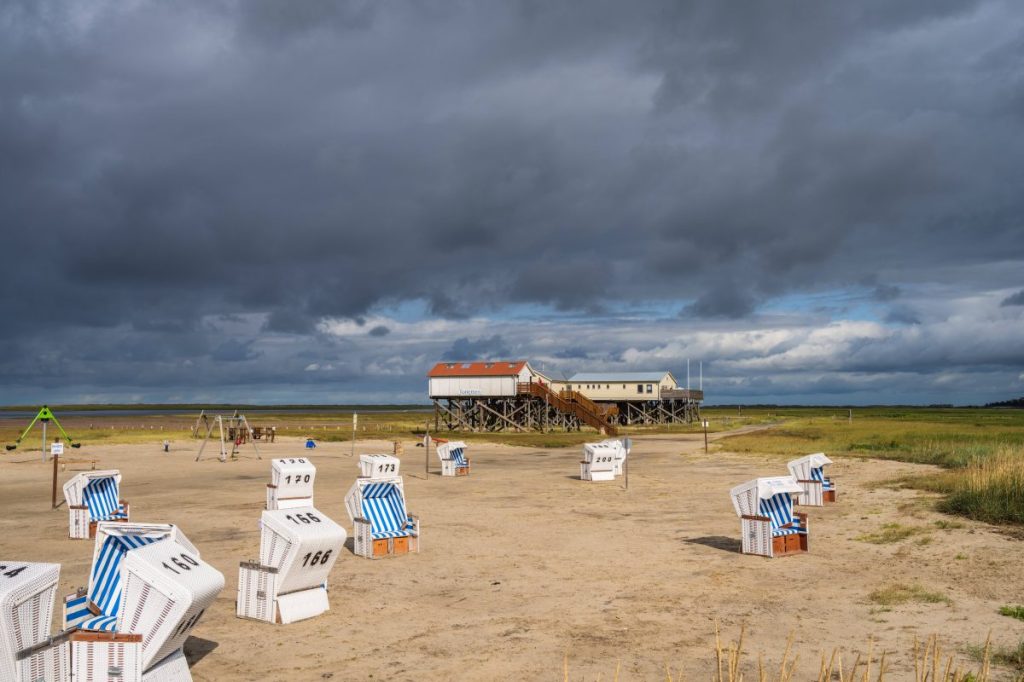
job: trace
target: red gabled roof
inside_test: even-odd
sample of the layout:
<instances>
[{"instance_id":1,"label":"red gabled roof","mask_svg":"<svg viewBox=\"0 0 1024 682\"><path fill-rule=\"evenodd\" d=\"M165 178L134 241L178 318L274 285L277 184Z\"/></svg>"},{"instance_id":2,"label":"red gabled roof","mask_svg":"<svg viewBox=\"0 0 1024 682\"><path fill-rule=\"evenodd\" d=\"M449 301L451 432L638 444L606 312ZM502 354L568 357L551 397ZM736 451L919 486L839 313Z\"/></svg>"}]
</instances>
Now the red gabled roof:
<instances>
[{"instance_id":1,"label":"red gabled roof","mask_svg":"<svg viewBox=\"0 0 1024 682\"><path fill-rule=\"evenodd\" d=\"M480 376L507 376L518 375L527 362L523 360L517 361L490 361L468 362L438 362L428 373L427 377Z\"/></svg>"}]
</instances>

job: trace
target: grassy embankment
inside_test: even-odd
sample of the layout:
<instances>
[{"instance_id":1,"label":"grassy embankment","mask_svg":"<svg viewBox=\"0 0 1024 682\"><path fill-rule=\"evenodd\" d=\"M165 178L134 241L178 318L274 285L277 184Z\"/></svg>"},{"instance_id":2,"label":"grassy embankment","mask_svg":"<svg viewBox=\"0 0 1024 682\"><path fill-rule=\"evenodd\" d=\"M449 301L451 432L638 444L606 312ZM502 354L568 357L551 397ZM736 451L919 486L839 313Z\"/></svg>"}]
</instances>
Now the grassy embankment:
<instances>
[{"instance_id":1,"label":"grassy embankment","mask_svg":"<svg viewBox=\"0 0 1024 682\"><path fill-rule=\"evenodd\" d=\"M944 470L903 480L903 484L944 494L941 511L999 524L1024 524L1024 411L1004 409L855 408L852 422L848 421L845 409L816 408L774 410L784 421L780 426L767 432L731 437L722 441L722 447L737 452L776 453L787 457L821 450L829 455L869 457L936 465Z\"/></svg>"}]
</instances>

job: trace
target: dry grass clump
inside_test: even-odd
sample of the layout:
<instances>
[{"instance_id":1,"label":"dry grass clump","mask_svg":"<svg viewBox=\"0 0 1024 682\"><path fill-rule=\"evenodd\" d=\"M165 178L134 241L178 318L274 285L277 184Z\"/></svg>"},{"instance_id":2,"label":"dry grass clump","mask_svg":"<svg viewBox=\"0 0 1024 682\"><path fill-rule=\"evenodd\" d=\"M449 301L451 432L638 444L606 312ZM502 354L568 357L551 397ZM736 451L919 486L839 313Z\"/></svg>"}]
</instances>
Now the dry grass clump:
<instances>
[{"instance_id":1,"label":"dry grass clump","mask_svg":"<svg viewBox=\"0 0 1024 682\"><path fill-rule=\"evenodd\" d=\"M920 527L906 526L896 522L883 524L877 532L864 534L857 537L856 540L875 544L889 544L901 541L920 533L928 531L928 529Z\"/></svg>"},{"instance_id":2,"label":"dry grass clump","mask_svg":"<svg viewBox=\"0 0 1024 682\"><path fill-rule=\"evenodd\" d=\"M1007 605L1000 608L998 612L1002 615L1024 621L1024 605L1017 605L1011 606Z\"/></svg>"},{"instance_id":3,"label":"dry grass clump","mask_svg":"<svg viewBox=\"0 0 1024 682\"><path fill-rule=\"evenodd\" d=\"M869 600L882 606L890 606L912 602L923 603L943 603L948 605L952 604L952 600L947 596L939 592L930 591L917 584L909 585L901 583L896 583L876 589L868 595Z\"/></svg>"}]
</instances>

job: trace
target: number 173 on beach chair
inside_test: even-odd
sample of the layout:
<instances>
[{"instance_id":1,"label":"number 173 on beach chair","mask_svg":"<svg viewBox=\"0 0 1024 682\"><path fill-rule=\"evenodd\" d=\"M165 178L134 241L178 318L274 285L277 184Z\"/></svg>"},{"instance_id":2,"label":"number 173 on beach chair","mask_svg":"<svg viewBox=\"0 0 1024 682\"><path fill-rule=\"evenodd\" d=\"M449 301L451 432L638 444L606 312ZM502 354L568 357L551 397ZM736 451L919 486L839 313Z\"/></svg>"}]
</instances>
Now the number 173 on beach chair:
<instances>
[{"instance_id":1,"label":"number 173 on beach chair","mask_svg":"<svg viewBox=\"0 0 1024 682\"><path fill-rule=\"evenodd\" d=\"M732 489L731 494L735 510L741 521L742 553L773 557L804 552L808 551L808 522L806 513L793 513L793 497L803 492L803 488L791 477L768 477L754 479Z\"/></svg>"},{"instance_id":2,"label":"number 173 on beach chair","mask_svg":"<svg viewBox=\"0 0 1024 682\"><path fill-rule=\"evenodd\" d=\"M374 559L420 551L420 526L418 517L407 513L403 478L398 475L399 459L389 455L360 455L360 467L363 475L357 478L345 496L346 509L354 525L353 542L355 555Z\"/></svg>"}]
</instances>

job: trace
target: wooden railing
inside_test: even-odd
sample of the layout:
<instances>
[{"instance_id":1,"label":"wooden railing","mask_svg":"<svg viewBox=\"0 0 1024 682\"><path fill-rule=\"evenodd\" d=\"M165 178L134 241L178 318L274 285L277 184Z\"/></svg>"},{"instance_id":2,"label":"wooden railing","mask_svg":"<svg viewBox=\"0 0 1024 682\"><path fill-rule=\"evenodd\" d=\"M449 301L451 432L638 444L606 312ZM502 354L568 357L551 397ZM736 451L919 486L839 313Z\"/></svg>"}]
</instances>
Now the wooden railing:
<instances>
[{"instance_id":1,"label":"wooden railing","mask_svg":"<svg viewBox=\"0 0 1024 682\"><path fill-rule=\"evenodd\" d=\"M575 391L565 390L556 393L552 391L544 384L530 382L517 384L518 394L524 394L546 399L548 403L563 413L572 414L579 418L582 422L607 434L613 436L617 435L617 428L608 422L611 417L617 414L617 410L604 410L590 399Z\"/></svg>"}]
</instances>

